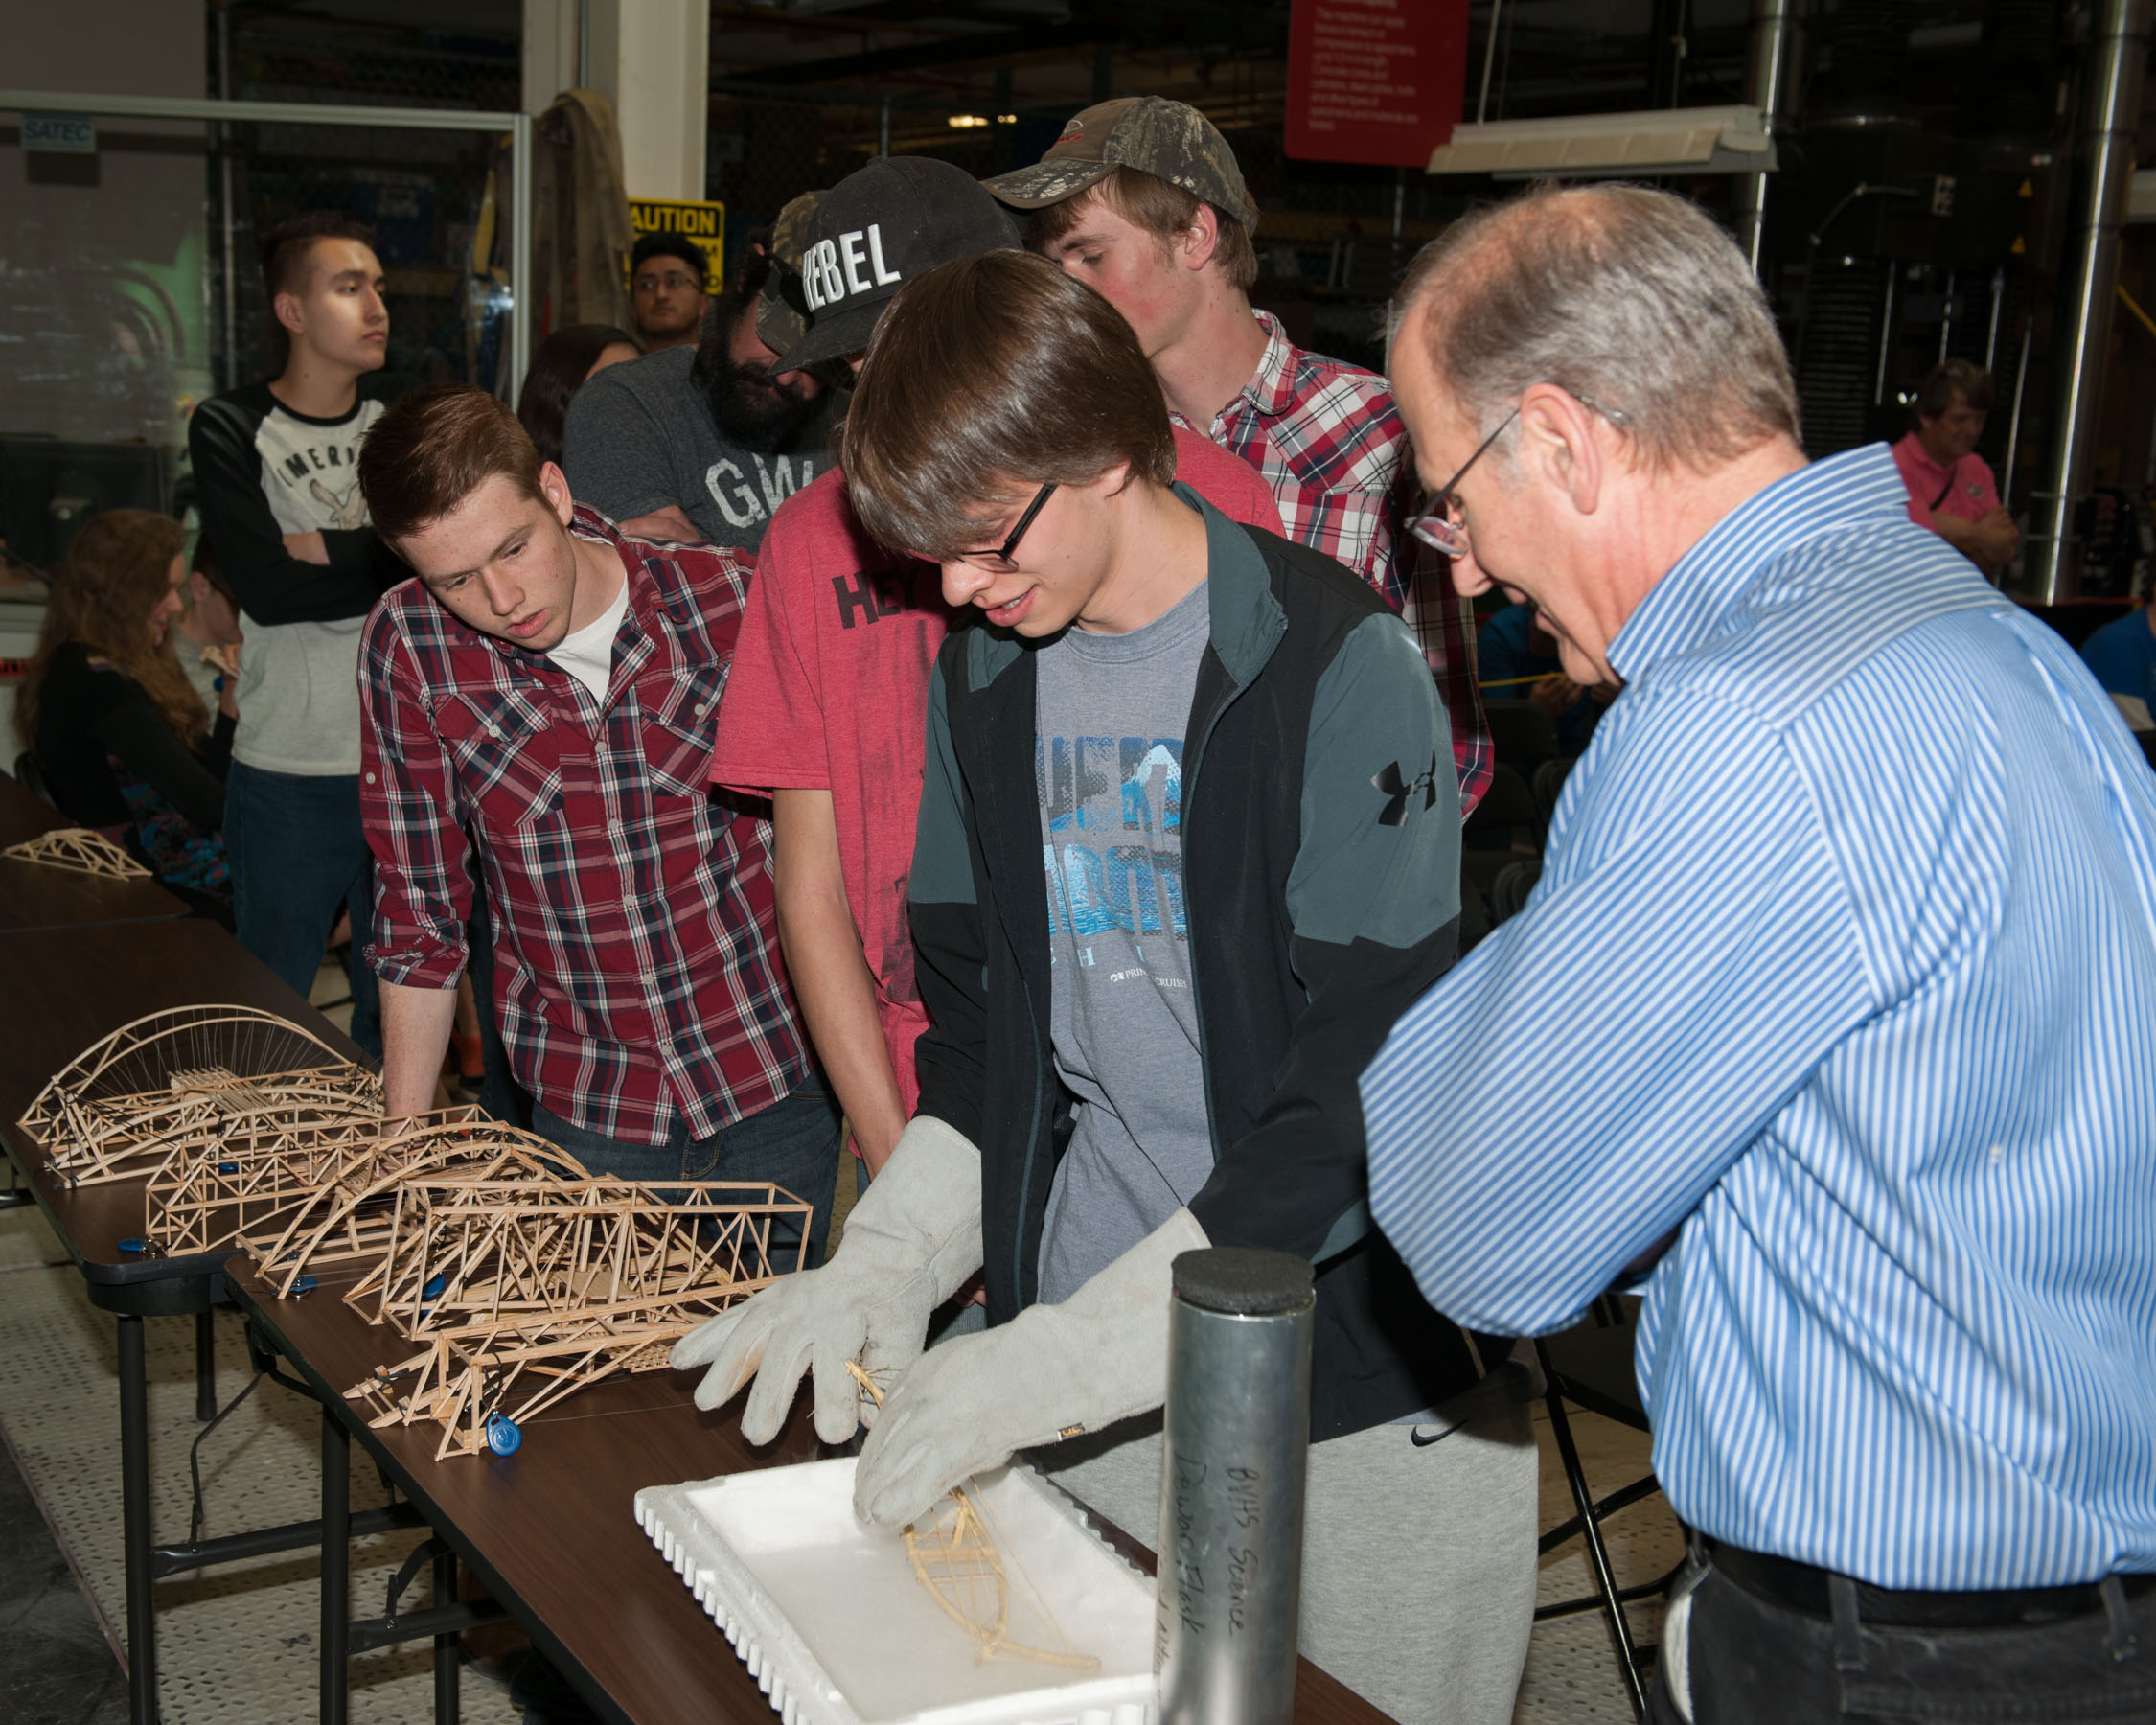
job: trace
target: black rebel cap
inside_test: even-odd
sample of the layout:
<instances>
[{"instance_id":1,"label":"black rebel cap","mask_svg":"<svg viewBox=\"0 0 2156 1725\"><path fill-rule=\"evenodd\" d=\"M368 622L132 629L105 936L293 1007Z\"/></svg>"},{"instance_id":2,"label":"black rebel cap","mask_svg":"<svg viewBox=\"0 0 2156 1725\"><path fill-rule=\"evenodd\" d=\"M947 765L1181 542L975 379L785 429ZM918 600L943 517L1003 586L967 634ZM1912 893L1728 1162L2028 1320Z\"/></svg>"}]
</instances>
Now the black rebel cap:
<instances>
[{"instance_id":1,"label":"black rebel cap","mask_svg":"<svg viewBox=\"0 0 2156 1725\"><path fill-rule=\"evenodd\" d=\"M952 164L923 156L878 157L824 193L807 228L800 262L800 290L810 330L770 367L785 372L860 352L866 347L883 310L906 283L936 265L999 249L1022 249L1016 221L976 180Z\"/></svg>"}]
</instances>

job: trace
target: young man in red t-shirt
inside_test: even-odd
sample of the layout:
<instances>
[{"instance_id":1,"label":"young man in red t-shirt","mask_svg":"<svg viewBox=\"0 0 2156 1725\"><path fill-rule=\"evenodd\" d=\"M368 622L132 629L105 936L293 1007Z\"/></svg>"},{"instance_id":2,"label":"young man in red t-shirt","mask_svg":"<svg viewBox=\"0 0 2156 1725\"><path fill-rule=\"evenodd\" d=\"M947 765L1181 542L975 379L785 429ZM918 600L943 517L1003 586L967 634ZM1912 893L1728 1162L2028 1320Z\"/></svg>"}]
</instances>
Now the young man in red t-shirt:
<instances>
[{"instance_id":1,"label":"young man in red t-shirt","mask_svg":"<svg viewBox=\"0 0 2156 1725\"><path fill-rule=\"evenodd\" d=\"M732 662L712 771L715 784L772 798L778 923L787 967L813 1040L850 1123L864 1173L872 1175L891 1152L918 1099L912 1046L928 1023L915 983L906 900L923 772L928 688L934 656L952 622L936 567L880 548L853 518L841 472L831 470L784 504L766 532ZM882 312L907 281L939 264L1021 245L1015 222L970 175L928 157L879 158L823 196L805 238L802 277L811 329L777 363L787 370L860 356ZM1178 433L1179 476L1233 519L1279 532L1278 509L1249 465L1197 436Z\"/></svg>"}]
</instances>

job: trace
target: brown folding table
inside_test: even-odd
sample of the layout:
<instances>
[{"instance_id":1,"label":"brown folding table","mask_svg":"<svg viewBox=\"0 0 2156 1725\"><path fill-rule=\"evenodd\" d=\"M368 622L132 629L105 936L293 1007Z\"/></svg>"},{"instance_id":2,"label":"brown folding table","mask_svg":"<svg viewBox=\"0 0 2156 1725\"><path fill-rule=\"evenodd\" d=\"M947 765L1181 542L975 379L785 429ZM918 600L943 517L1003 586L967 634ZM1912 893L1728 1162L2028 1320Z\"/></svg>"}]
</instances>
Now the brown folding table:
<instances>
[{"instance_id":1,"label":"brown folding table","mask_svg":"<svg viewBox=\"0 0 2156 1725\"><path fill-rule=\"evenodd\" d=\"M0 933L31 930L181 917L189 907L151 878L110 879L0 855ZM41 834L75 824L11 777L0 773L0 851Z\"/></svg>"},{"instance_id":2,"label":"brown folding table","mask_svg":"<svg viewBox=\"0 0 2156 1725\"><path fill-rule=\"evenodd\" d=\"M340 1299L333 1278L301 1300L277 1300L243 1259L224 1252L165 1259L120 1249L144 1231L144 1179L68 1189L13 1124L52 1073L119 1024L167 1007L220 1000L266 1008L316 1031L342 1052L357 1051L218 928L190 918L0 933L0 1136L101 1306L119 1320L129 1660L134 1725L155 1723L154 1577L211 1559L321 1543L323 1570L321 1718L343 1725L346 1655L362 1644L435 1635L438 1721L457 1716L456 1627L475 1620L472 1608L447 1606L362 1626L356 1644L348 1598L350 1536L424 1520L604 1718L627 1725L700 1725L714 1718L758 1725L775 1715L723 1637L634 1521L631 1499L638 1488L825 1455L800 1408L774 1447L752 1451L739 1436L738 1402L713 1414L695 1409L691 1377L663 1371L594 1385L527 1422L516 1453L433 1460L442 1433L432 1425L373 1431L342 1392L410 1348L392 1329L369 1324ZM194 1312L206 1337L209 1307L220 1291L237 1301L256 1336L289 1361L323 1407L322 1520L189 1547L156 1547L150 1528L142 1318ZM1298 1672L1296 1718L1329 1725L1385 1717L1306 1661ZM353 1514L347 1502L349 1443L354 1435L410 1504ZM434 1572L444 1598L452 1569L445 1561ZM1150 1567L1150 1557L1125 1539L1124 1550Z\"/></svg>"},{"instance_id":3,"label":"brown folding table","mask_svg":"<svg viewBox=\"0 0 2156 1725\"><path fill-rule=\"evenodd\" d=\"M355 1059L360 1052L219 927L204 920L174 916L0 932L0 1136L21 1177L84 1279L91 1302L117 1317L128 1664L133 1725L154 1725L157 1715L153 1583L160 1576L240 1556L314 1546L321 1534L312 1521L184 1545L157 1545L151 1522L143 1319L193 1314L197 1326L197 1418L206 1421L217 1414L210 1310L221 1295L227 1252L154 1257L133 1248L145 1231L147 1174L109 1184L70 1186L49 1167L47 1155L14 1124L50 1077L99 1039L134 1019L173 1006L224 1002L261 1007L302 1024ZM362 1533L417 1522L406 1506L356 1517ZM149 884L97 882L102 886L146 887Z\"/></svg>"},{"instance_id":4,"label":"brown folding table","mask_svg":"<svg viewBox=\"0 0 2156 1725\"><path fill-rule=\"evenodd\" d=\"M431 1422L374 1429L341 1392L411 1349L393 1329L369 1323L342 1300L331 1276L304 1298L282 1300L242 1260L227 1268L227 1287L255 1328L296 1367L323 1399L323 1709L324 1725L341 1725L347 1612L342 1608L343 1516L350 1437L356 1437L377 1464L530 1633L535 1644L601 1715L615 1725L763 1725L777 1715L728 1643L634 1519L633 1496L640 1488L839 1454L815 1440L804 1396L772 1447L752 1450L739 1434L739 1399L711 1414L693 1405L694 1375L667 1370L612 1380L579 1392L524 1423L516 1451L435 1458L443 1428ZM1305 1659L1298 1668L1296 1717L1312 1725L1365 1725L1387 1717ZM1150 1571L1151 1555L1109 1528L1110 1539Z\"/></svg>"}]
</instances>

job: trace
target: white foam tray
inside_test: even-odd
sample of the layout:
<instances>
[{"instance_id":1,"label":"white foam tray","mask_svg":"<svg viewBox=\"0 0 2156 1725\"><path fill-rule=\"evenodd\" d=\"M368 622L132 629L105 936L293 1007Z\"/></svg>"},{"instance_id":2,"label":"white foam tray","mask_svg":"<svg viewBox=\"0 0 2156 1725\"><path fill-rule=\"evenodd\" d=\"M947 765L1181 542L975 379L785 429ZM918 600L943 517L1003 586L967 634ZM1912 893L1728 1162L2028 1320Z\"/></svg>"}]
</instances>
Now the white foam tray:
<instances>
[{"instance_id":1,"label":"white foam tray","mask_svg":"<svg viewBox=\"0 0 2156 1725\"><path fill-rule=\"evenodd\" d=\"M1021 1466L979 1477L974 1485L997 1530L1011 1584L1009 1634L1029 1644L1068 1647L1099 1658L1100 1670L1081 1676L1033 1661L1003 1658L976 1665L970 1637L939 1609L913 1574L900 1535L861 1526L852 1511L855 1460L848 1457L638 1491L637 1520L726 1636L787 1725L1156 1725L1159 1712L1153 1669L1155 1585L1098 1537L1059 1492ZM1064 1640L1041 1620L1033 1596L1044 1601Z\"/></svg>"}]
</instances>

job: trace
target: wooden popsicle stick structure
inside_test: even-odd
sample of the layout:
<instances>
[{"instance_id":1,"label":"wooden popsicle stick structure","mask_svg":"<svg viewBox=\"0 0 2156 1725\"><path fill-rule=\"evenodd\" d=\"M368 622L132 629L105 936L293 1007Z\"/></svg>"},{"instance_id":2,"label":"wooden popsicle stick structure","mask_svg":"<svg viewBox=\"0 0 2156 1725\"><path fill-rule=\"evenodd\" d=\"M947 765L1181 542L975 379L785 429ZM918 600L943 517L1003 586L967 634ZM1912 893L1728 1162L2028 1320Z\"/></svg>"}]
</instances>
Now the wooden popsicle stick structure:
<instances>
[{"instance_id":1,"label":"wooden popsicle stick structure","mask_svg":"<svg viewBox=\"0 0 2156 1725\"><path fill-rule=\"evenodd\" d=\"M608 1180L559 1181L506 1186L498 1181L457 1175L408 1180L398 1189L391 1242L379 1261L345 1296L350 1303L427 1347L395 1366L385 1366L345 1393L370 1407L377 1427L435 1418L446 1427L440 1456L484 1449L496 1414L518 1425L583 1383L667 1366L673 1344L696 1325L802 1264L812 1208L772 1184L701 1182L664 1187ZM781 1220L795 1230L791 1263L773 1264L771 1230Z\"/></svg>"},{"instance_id":2,"label":"wooden popsicle stick structure","mask_svg":"<svg viewBox=\"0 0 2156 1725\"><path fill-rule=\"evenodd\" d=\"M151 879L151 871L117 843L95 830L79 827L64 827L52 830L5 848L1 856L107 879Z\"/></svg>"},{"instance_id":3,"label":"wooden popsicle stick structure","mask_svg":"<svg viewBox=\"0 0 2156 1725\"><path fill-rule=\"evenodd\" d=\"M357 1310L425 1349L346 1392L374 1410L376 1426L437 1419L446 1430L437 1457L516 1446L517 1424L589 1382L667 1366L673 1343L692 1327L803 1263L813 1207L772 1184L710 1182L657 1185L585 1178L555 1145L467 1108L384 1121L379 1080L301 1027L252 1007L196 1006L146 1016L102 1039L49 1082L20 1121L73 1184L135 1178L147 1170L145 1249L173 1254L244 1250L281 1299L301 1296L333 1274ZM782 1253L772 1243L774 1226L791 1227L794 1243Z\"/></svg>"},{"instance_id":4,"label":"wooden popsicle stick structure","mask_svg":"<svg viewBox=\"0 0 2156 1725\"><path fill-rule=\"evenodd\" d=\"M812 1208L769 1184L711 1182L661 1187L612 1180L553 1181L538 1187L459 1176L407 1180L399 1189L391 1240L380 1262L345 1296L371 1318L414 1338L465 1323L521 1322L634 1301L722 1297L712 1311L800 1266ZM796 1237L792 1264L773 1267L770 1239L773 1222L791 1223Z\"/></svg>"},{"instance_id":5,"label":"wooden popsicle stick structure","mask_svg":"<svg viewBox=\"0 0 2156 1725\"><path fill-rule=\"evenodd\" d=\"M356 1164L332 1205L294 1219L280 1231L260 1230L243 1234L239 1243L255 1257L259 1275L274 1284L279 1298L292 1298L304 1276L352 1271L363 1280L390 1247L407 1188L434 1177L486 1183L499 1190L558 1184L561 1153L544 1139L482 1116L475 1122L430 1123L412 1131L386 1130L364 1168Z\"/></svg>"},{"instance_id":6,"label":"wooden popsicle stick structure","mask_svg":"<svg viewBox=\"0 0 2156 1725\"><path fill-rule=\"evenodd\" d=\"M1099 1658L1076 1652L1040 1648L1014 1640L1009 1633L1011 1580L998 1543L975 1494L962 1484L947 1493L926 1516L904 1529L905 1547L915 1576L940 1609L966 1632L975 1644L976 1666L999 1657L1022 1659L1078 1670L1098 1670ZM869 1372L857 1362L849 1361L846 1368L866 1398L880 1408L884 1392ZM1060 1637L1063 1631L1036 1595L1043 1618Z\"/></svg>"},{"instance_id":7,"label":"wooden popsicle stick structure","mask_svg":"<svg viewBox=\"0 0 2156 1725\"><path fill-rule=\"evenodd\" d=\"M172 1255L206 1253L241 1245L248 1240L275 1242L304 1227L309 1217L375 1184L405 1164L378 1114L292 1127L280 1122L243 1121L214 1147L189 1141L173 1149L148 1181L145 1237L151 1253ZM467 1105L420 1117L422 1128L485 1129L493 1123L479 1108Z\"/></svg>"},{"instance_id":8,"label":"wooden popsicle stick structure","mask_svg":"<svg viewBox=\"0 0 2156 1725\"><path fill-rule=\"evenodd\" d=\"M236 1135L252 1138L380 1116L380 1080L365 1068L343 1058L312 1033L269 1013L244 1006L189 1006L147 1016L111 1032L50 1080L18 1122L48 1152L52 1170L72 1186L137 1177L183 1149L207 1153Z\"/></svg>"}]
</instances>

